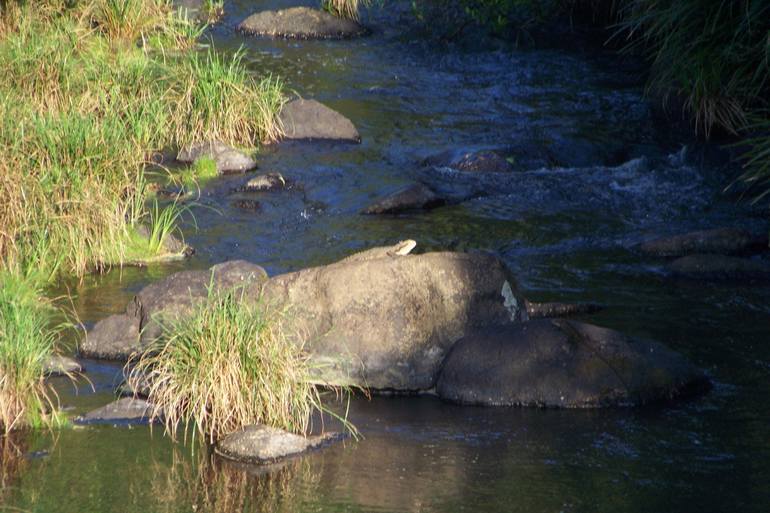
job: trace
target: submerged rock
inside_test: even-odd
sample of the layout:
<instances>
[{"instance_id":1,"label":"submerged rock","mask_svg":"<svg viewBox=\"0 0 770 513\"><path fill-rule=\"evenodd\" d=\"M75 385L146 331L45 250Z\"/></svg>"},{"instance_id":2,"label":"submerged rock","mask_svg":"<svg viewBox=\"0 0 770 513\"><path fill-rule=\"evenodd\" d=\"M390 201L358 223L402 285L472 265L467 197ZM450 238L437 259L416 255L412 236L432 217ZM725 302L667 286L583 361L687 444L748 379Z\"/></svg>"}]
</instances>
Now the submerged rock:
<instances>
[{"instance_id":1,"label":"submerged rock","mask_svg":"<svg viewBox=\"0 0 770 513\"><path fill-rule=\"evenodd\" d=\"M86 335L79 347L80 355L90 358L117 360L125 360L142 348L140 340L140 320L132 316L122 315L112 315L98 322Z\"/></svg>"},{"instance_id":2,"label":"submerged rock","mask_svg":"<svg viewBox=\"0 0 770 513\"><path fill-rule=\"evenodd\" d=\"M561 320L537 320L524 323L489 328L472 332L456 343L444 363L436 387L440 398L457 403L496 406L524 406L582 408L639 405L672 399L705 391L710 385L706 376L677 353L655 342L627 337L615 331L580 322Z\"/></svg>"},{"instance_id":3,"label":"submerged rock","mask_svg":"<svg viewBox=\"0 0 770 513\"><path fill-rule=\"evenodd\" d=\"M541 318L563 317L573 315L583 315L597 312L602 310L602 306L596 304L586 303L578 303L576 304L570 303L550 302L544 303L527 302L527 311L530 319Z\"/></svg>"},{"instance_id":4,"label":"submerged rock","mask_svg":"<svg viewBox=\"0 0 770 513\"><path fill-rule=\"evenodd\" d=\"M50 376L59 376L84 372L84 368L76 359L60 355L51 355L44 361L43 365L44 373Z\"/></svg>"},{"instance_id":5,"label":"submerged rock","mask_svg":"<svg viewBox=\"0 0 770 513\"><path fill-rule=\"evenodd\" d=\"M279 305L286 305L291 313L288 328L303 335L308 342L306 347L317 366L317 381L335 385L358 385L380 390L415 391L431 388L446 353L456 341L474 328L520 321L527 317L524 300L517 291L515 280L503 263L492 255L477 253L430 253L419 255L405 254L414 246L412 240L390 248L376 248L345 259L337 263L272 277L264 286L262 297Z\"/></svg>"},{"instance_id":6,"label":"submerged rock","mask_svg":"<svg viewBox=\"0 0 770 513\"><path fill-rule=\"evenodd\" d=\"M284 130L283 140L322 140L358 143L361 139L357 130L351 121L337 112L314 100L296 99L285 104L279 116Z\"/></svg>"},{"instance_id":7,"label":"submerged rock","mask_svg":"<svg viewBox=\"0 0 770 513\"><path fill-rule=\"evenodd\" d=\"M343 439L343 435L339 433L326 433L322 435L307 437L290 433L281 429L258 425L251 425L227 436L216 445L215 452L223 457L245 463L260 464L266 464L273 463L286 458L299 455Z\"/></svg>"},{"instance_id":8,"label":"submerged rock","mask_svg":"<svg viewBox=\"0 0 770 513\"><path fill-rule=\"evenodd\" d=\"M238 30L253 35L283 38L310 39L335 39L350 38L364 35L367 31L364 27L355 21L334 16L324 11L305 7L294 7L282 10L258 12L250 16L238 25Z\"/></svg>"},{"instance_id":9,"label":"submerged rock","mask_svg":"<svg viewBox=\"0 0 770 513\"><path fill-rule=\"evenodd\" d=\"M143 399L131 398L122 398L90 412L82 416L75 419L75 423L82 424L105 423L148 423L152 414L153 406Z\"/></svg>"},{"instance_id":10,"label":"submerged rock","mask_svg":"<svg viewBox=\"0 0 770 513\"><path fill-rule=\"evenodd\" d=\"M191 164L202 158L211 158L215 163L219 174L227 174L242 173L256 168L257 164L252 158L237 150L219 141L209 141L208 142L198 143L181 149L176 158L180 162Z\"/></svg>"},{"instance_id":11,"label":"submerged rock","mask_svg":"<svg viewBox=\"0 0 770 513\"><path fill-rule=\"evenodd\" d=\"M744 258L710 254L712 255L692 255L680 258L670 263L667 268L674 274L685 277L696 278L733 280L754 282L758 281L765 282L770 281L770 263L766 261Z\"/></svg>"},{"instance_id":12,"label":"submerged rock","mask_svg":"<svg viewBox=\"0 0 770 513\"><path fill-rule=\"evenodd\" d=\"M498 150L485 150L466 152L460 152L449 150L427 158L423 161L423 165L439 167L448 167L459 171L463 171L475 173L507 173L515 170L510 160L504 156L502 151Z\"/></svg>"},{"instance_id":13,"label":"submerged rock","mask_svg":"<svg viewBox=\"0 0 770 513\"><path fill-rule=\"evenodd\" d=\"M258 212L262 209L261 204L259 201L251 199L240 199L232 201L232 204L234 207L239 209L254 212Z\"/></svg>"},{"instance_id":14,"label":"submerged rock","mask_svg":"<svg viewBox=\"0 0 770 513\"><path fill-rule=\"evenodd\" d=\"M666 257L679 257L694 254L710 254L735 255L752 253L768 249L768 237L760 237L742 229L732 228L718 228L651 240L643 243L639 246L640 251L648 255Z\"/></svg>"},{"instance_id":15,"label":"submerged rock","mask_svg":"<svg viewBox=\"0 0 770 513\"><path fill-rule=\"evenodd\" d=\"M425 185L417 183L403 188L379 200L362 211L363 214L373 215L386 214L394 214L406 211L415 210L427 210L440 206L445 203L441 198L437 197L435 193Z\"/></svg>"}]
</instances>

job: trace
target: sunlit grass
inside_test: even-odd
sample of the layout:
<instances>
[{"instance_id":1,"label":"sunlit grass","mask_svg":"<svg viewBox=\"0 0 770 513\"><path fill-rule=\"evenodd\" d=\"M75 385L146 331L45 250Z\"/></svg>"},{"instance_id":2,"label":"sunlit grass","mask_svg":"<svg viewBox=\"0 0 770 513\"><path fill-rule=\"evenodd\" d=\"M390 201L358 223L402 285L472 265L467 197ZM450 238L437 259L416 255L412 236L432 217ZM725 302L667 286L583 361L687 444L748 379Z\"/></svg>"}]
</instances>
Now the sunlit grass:
<instances>
[{"instance_id":1,"label":"sunlit grass","mask_svg":"<svg viewBox=\"0 0 770 513\"><path fill-rule=\"evenodd\" d=\"M359 19L361 7L369 6L372 0L322 0L322 8L328 12L336 16L355 20Z\"/></svg>"},{"instance_id":2,"label":"sunlit grass","mask_svg":"<svg viewBox=\"0 0 770 513\"><path fill-rule=\"evenodd\" d=\"M298 335L287 331L284 311L262 302L252 304L241 301L241 292L237 290L225 294L211 291L207 300L190 318L164 324L162 337L156 346L148 348L129 372L129 383L134 385L146 379L150 384L148 399L154 406L153 415L164 422L167 433L174 436L180 425L185 424L185 436L189 427L212 442L249 424L264 424L297 433L308 433L313 411L326 411L311 375L312 366Z\"/></svg>"}]
</instances>

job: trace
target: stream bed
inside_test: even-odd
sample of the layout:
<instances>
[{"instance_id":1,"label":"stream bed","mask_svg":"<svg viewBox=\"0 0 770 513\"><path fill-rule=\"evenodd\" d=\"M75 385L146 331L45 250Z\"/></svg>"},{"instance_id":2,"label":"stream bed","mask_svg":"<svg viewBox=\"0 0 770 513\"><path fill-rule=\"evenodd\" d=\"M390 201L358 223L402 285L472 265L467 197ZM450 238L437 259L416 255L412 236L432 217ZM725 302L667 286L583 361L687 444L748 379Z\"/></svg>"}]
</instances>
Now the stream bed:
<instances>
[{"instance_id":1,"label":"stream bed","mask_svg":"<svg viewBox=\"0 0 770 513\"><path fill-rule=\"evenodd\" d=\"M657 123L643 94L642 67L594 49L505 50L453 49L421 39L409 28L407 7L374 8L364 20L374 29L369 37L345 41L277 41L241 36L233 27L253 11L300 4L298 1L227 1L225 19L209 31L218 51L234 51L243 45L246 61L255 72L277 74L302 97L317 99L352 119L361 134L362 144L284 144L266 149L258 158L261 172L277 171L302 187L250 195L263 205L259 213L237 209L232 192L248 177L222 177L204 185L195 212L196 229L185 228L185 240L198 251L188 262L119 270L72 285L75 311L86 326L120 310L142 286L181 269L204 268L224 260L245 259L260 264L273 274L329 263L361 249L414 238L418 250L491 250L507 261L530 300L595 302L607 308L582 319L633 335L658 339L706 370L716 385L707 396L670 406L627 410L581 411L460 407L428 397L353 399L350 418L364 436L270 469L239 467L167 439L160 428L85 426L9 440L2 449L0 510L74 513L232 511L358 512L768 512L770 504L770 286L673 279L664 272L664 262L633 252L633 245L651 237L722 226L767 230L767 214L722 193L728 178L716 163L681 148L685 143ZM359 212L380 197L418 179L456 190L468 185L420 168L419 161L443 151L502 148L541 148L554 162L553 169L527 169L502 182L474 184L473 199L431 211L392 216L363 216ZM120 379L120 364L85 360L88 382L58 387L62 403L75 415L109 402Z\"/></svg>"}]
</instances>

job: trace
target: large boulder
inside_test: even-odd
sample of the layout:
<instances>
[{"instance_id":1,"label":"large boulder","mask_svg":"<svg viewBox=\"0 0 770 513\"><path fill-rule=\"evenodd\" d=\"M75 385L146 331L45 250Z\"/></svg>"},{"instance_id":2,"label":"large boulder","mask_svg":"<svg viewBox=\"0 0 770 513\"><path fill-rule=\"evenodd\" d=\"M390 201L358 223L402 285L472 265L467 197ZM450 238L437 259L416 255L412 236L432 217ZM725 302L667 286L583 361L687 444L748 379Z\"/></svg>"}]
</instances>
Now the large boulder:
<instances>
[{"instance_id":1,"label":"large boulder","mask_svg":"<svg viewBox=\"0 0 770 513\"><path fill-rule=\"evenodd\" d=\"M493 327L472 332L456 343L444 363L436 387L440 398L458 403L493 406L524 406L582 408L640 405L697 393L708 388L709 382L703 373L689 363L679 354L655 342L627 337L615 331L580 322L563 320L537 320L512 325Z\"/></svg>"},{"instance_id":2,"label":"large boulder","mask_svg":"<svg viewBox=\"0 0 770 513\"><path fill-rule=\"evenodd\" d=\"M303 140L307 141L318 140L358 143L361 139L357 130L351 121L339 113L315 100L296 99L283 106L280 115L280 120L284 130L283 140Z\"/></svg>"},{"instance_id":3,"label":"large boulder","mask_svg":"<svg viewBox=\"0 0 770 513\"><path fill-rule=\"evenodd\" d=\"M260 425L252 425L244 428L227 436L218 443L215 448L216 453L226 458L245 463L258 464L269 464L319 448L344 438L340 433L329 433L307 437L287 432L281 429Z\"/></svg>"},{"instance_id":4,"label":"large boulder","mask_svg":"<svg viewBox=\"0 0 770 513\"><path fill-rule=\"evenodd\" d=\"M250 16L238 25L238 30L248 34L272 37L302 39L335 39L350 38L364 35L367 31L363 26L353 20L337 17L323 11L306 7L294 7L282 10L258 12Z\"/></svg>"},{"instance_id":5,"label":"large boulder","mask_svg":"<svg viewBox=\"0 0 770 513\"><path fill-rule=\"evenodd\" d=\"M431 388L443 359L455 341L474 329L488 325L521 321L527 317L524 299L519 295L512 275L501 261L492 255L442 252L417 255L407 254L414 245L412 240L390 248L377 248L347 258L337 263L272 277L264 286L263 295L271 303L288 307L289 329L302 335L315 364L320 382L336 385L364 386L379 390L417 391Z\"/></svg>"},{"instance_id":6,"label":"large boulder","mask_svg":"<svg viewBox=\"0 0 770 513\"><path fill-rule=\"evenodd\" d=\"M89 412L75 419L76 423L81 424L121 423L126 424L148 423L152 419L153 405L142 399L125 397L117 400L104 406Z\"/></svg>"},{"instance_id":7,"label":"large boulder","mask_svg":"<svg viewBox=\"0 0 770 513\"><path fill-rule=\"evenodd\" d=\"M717 228L650 240L643 243L639 246L640 251L648 255L666 257L679 257L692 254L711 254L732 255L745 254L768 249L768 242L767 237L757 236L743 229L729 228Z\"/></svg>"}]
</instances>

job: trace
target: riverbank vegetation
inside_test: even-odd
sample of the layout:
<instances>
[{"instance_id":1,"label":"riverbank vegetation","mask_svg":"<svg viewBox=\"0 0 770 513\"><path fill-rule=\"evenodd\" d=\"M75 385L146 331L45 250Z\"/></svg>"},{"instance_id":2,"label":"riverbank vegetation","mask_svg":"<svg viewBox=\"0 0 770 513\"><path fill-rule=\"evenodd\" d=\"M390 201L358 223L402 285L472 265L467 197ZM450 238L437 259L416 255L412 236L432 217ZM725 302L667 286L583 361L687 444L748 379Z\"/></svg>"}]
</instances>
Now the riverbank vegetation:
<instances>
[{"instance_id":1,"label":"riverbank vegetation","mask_svg":"<svg viewBox=\"0 0 770 513\"><path fill-rule=\"evenodd\" d=\"M129 384L139 390L144 382L149 384L148 399L153 405L152 417L164 422L167 433L174 437L179 426L185 424L185 439L188 428L214 442L223 436L252 424L261 424L297 433L307 433L313 411L324 411L320 393L313 383L310 363L303 349L300 337L287 331L284 312L265 303L246 304L237 289L225 294L210 291L208 298L191 316L183 321L165 323L160 341L146 350L129 373Z\"/></svg>"},{"instance_id":2,"label":"riverbank vegetation","mask_svg":"<svg viewBox=\"0 0 770 513\"><path fill-rule=\"evenodd\" d=\"M155 152L212 139L250 148L280 136L278 113L283 103L282 82L272 77L256 78L246 69L241 52L228 56L195 48L204 28L177 14L168 0L49 0L37 2L2 0L0 4L0 60L4 71L0 79L0 144L4 150L0 165L0 266L0 294L5 302L20 294L22 298L0 306L4 309L0 334L0 364L2 384L0 418L4 430L39 424L51 407L40 370L40 359L51 351L58 332L48 329L51 316L32 297L41 297L44 285L62 275L78 275L131 261L151 260L162 248L162 237L173 230L174 214L165 215L147 206L148 184L146 168ZM145 245L141 233L151 233Z\"/></svg>"},{"instance_id":3,"label":"riverbank vegetation","mask_svg":"<svg viewBox=\"0 0 770 513\"><path fill-rule=\"evenodd\" d=\"M602 30L605 42L618 50L644 56L650 68L647 90L653 101L665 103L672 114L688 118L694 132L703 137L741 145L744 170L735 180L743 183L756 198L770 194L770 3L764 0L665 0L463 0L456 2L430 0L414 4L417 15L433 25L443 19L442 37L449 39L482 26L498 37L523 43L539 38L548 42L548 27L577 25Z\"/></svg>"},{"instance_id":4,"label":"riverbank vegetation","mask_svg":"<svg viewBox=\"0 0 770 513\"><path fill-rule=\"evenodd\" d=\"M322 9L336 16L355 20L359 19L361 7L369 6L372 0L322 0L321 5Z\"/></svg>"}]
</instances>

